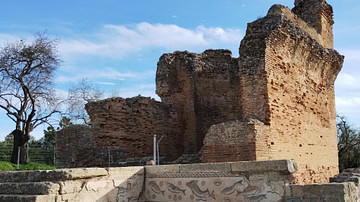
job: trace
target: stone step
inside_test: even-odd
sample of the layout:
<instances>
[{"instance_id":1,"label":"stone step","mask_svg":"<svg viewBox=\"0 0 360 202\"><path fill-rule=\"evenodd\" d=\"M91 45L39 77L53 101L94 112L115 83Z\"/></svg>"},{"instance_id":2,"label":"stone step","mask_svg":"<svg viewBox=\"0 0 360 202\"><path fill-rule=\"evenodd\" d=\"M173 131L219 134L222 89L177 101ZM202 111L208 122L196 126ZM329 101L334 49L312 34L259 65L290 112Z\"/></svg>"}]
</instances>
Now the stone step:
<instances>
[{"instance_id":1,"label":"stone step","mask_svg":"<svg viewBox=\"0 0 360 202\"><path fill-rule=\"evenodd\" d=\"M56 181L76 179L83 178L88 178L100 176L106 176L109 172L104 168L76 168L72 169L68 169L46 170L23 171L0 171L0 182L31 182L52 181Z\"/></svg>"},{"instance_id":2,"label":"stone step","mask_svg":"<svg viewBox=\"0 0 360 202\"><path fill-rule=\"evenodd\" d=\"M0 185L0 194L21 194L25 193L29 195L41 195L54 194L58 194L60 190L60 185L55 183L49 182L23 182L19 183L13 182L1 182Z\"/></svg>"},{"instance_id":3,"label":"stone step","mask_svg":"<svg viewBox=\"0 0 360 202\"><path fill-rule=\"evenodd\" d=\"M58 196L52 195L0 195L0 201L3 202L55 202L57 197Z\"/></svg>"}]
</instances>

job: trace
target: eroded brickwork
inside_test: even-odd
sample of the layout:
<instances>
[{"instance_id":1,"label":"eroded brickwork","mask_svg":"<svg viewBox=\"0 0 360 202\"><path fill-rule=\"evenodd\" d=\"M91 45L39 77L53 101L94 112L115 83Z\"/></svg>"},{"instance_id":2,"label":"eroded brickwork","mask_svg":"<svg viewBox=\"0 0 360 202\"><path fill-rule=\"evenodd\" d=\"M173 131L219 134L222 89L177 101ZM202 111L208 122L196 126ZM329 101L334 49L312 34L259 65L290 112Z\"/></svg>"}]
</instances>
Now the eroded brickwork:
<instances>
[{"instance_id":1,"label":"eroded brickwork","mask_svg":"<svg viewBox=\"0 0 360 202\"><path fill-rule=\"evenodd\" d=\"M127 158L152 156L153 152L153 135L157 135L159 137L163 135L167 137L163 139L161 149L169 159L174 159L182 154L182 148L176 143L181 141L177 136L173 136L170 132L172 129L170 119L170 109L163 103L158 102L153 99L139 96L125 99L121 98L111 98L95 102L91 102L86 105L86 109L90 116L94 140L98 147L117 146L126 150Z\"/></svg>"},{"instance_id":2,"label":"eroded brickwork","mask_svg":"<svg viewBox=\"0 0 360 202\"><path fill-rule=\"evenodd\" d=\"M58 168L64 168L75 167L76 158L76 154L81 151L90 148L95 148L96 145L93 139L92 133L90 127L83 125L72 125L57 132L56 137L56 163Z\"/></svg>"},{"instance_id":3,"label":"eroded brickwork","mask_svg":"<svg viewBox=\"0 0 360 202\"><path fill-rule=\"evenodd\" d=\"M318 16L312 16L316 19L309 26L300 19L306 16L309 21L309 4L315 1L304 1L294 10L302 15L297 16L287 8L279 5L273 6L266 17L249 24L246 36L241 43L239 65L240 71L242 110L244 121L250 119L258 119L270 128L264 133L256 131L247 140L251 142L242 141L245 146L256 144L254 151L255 160L294 158L299 164L299 172L297 176L297 183L302 184L325 182L338 172L338 168L334 96L334 83L337 75L342 67L343 57L333 50L325 48L331 46L326 35L321 35L321 30L316 29L319 24L316 20ZM209 150L219 148L226 150L226 146L216 146L218 141L206 142L208 136L214 136L211 128L205 139L205 145L202 152L203 160L212 161L221 158L222 152L217 152L220 156L209 156ZM323 1L317 1L313 9L326 8L328 12L332 12L331 7ZM322 17L320 22L328 26L334 22L325 22ZM252 132L244 132L238 135L243 138ZM242 154L247 152L241 152L236 160L244 160ZM222 132L218 131L216 135L222 136ZM307 13L300 13L304 8ZM248 160L254 160L251 155Z\"/></svg>"},{"instance_id":4,"label":"eroded brickwork","mask_svg":"<svg viewBox=\"0 0 360 202\"><path fill-rule=\"evenodd\" d=\"M336 76L342 67L343 57L333 50L325 48L315 40L307 33L293 25L295 23L288 18L284 20L278 28L268 37L267 44L265 64L265 69L268 70L268 95L270 111L271 132L271 136L268 141L271 146L271 159L285 158L288 157L295 158L299 164L299 168L301 177L298 177L299 183L327 182L329 177L335 175L338 171L337 147L335 115L334 92L334 84ZM279 12L279 15L284 15L284 12Z\"/></svg>"},{"instance_id":5,"label":"eroded brickwork","mask_svg":"<svg viewBox=\"0 0 360 202\"><path fill-rule=\"evenodd\" d=\"M117 146L125 151L128 157L152 156L152 135L165 136L160 145L160 155L171 161L185 154L198 154L203 162L211 162L284 159L293 158L298 162L299 171L296 175L296 183L303 184L325 182L338 172L334 94L334 82L342 66L343 57L333 49L332 20L332 7L323 0L296 0L293 10L280 5L274 5L265 17L248 24L246 35L241 42L239 50L240 58L233 58L229 50L207 50L200 54L179 51L161 56L158 64L156 76L156 91L163 102L157 102L149 98L138 97L125 99L121 98L114 98L89 103L86 107L91 119L92 135L97 147Z\"/></svg>"},{"instance_id":6,"label":"eroded brickwork","mask_svg":"<svg viewBox=\"0 0 360 202\"><path fill-rule=\"evenodd\" d=\"M176 52L172 54L165 54L160 58L156 75L157 93L161 98L162 102L170 106L175 113L173 117L178 128L175 132L183 139L183 143L184 153L197 153L202 147L205 134L211 125L233 120L241 119L241 111L237 59L233 58L230 51L226 50L208 50L200 54L196 54L187 52Z\"/></svg>"},{"instance_id":7,"label":"eroded brickwork","mask_svg":"<svg viewBox=\"0 0 360 202\"><path fill-rule=\"evenodd\" d=\"M269 155L264 153L260 154L259 153L261 149L260 148L262 143L257 140L262 138L258 136L265 135L269 134L269 126L265 125L261 122L257 120L252 119L247 122L241 121L234 121L218 124L211 126L206 135L204 139L204 145L200 151L203 162L223 162L225 158L227 162L228 161L238 161L261 160L261 156L262 157Z\"/></svg>"}]
</instances>

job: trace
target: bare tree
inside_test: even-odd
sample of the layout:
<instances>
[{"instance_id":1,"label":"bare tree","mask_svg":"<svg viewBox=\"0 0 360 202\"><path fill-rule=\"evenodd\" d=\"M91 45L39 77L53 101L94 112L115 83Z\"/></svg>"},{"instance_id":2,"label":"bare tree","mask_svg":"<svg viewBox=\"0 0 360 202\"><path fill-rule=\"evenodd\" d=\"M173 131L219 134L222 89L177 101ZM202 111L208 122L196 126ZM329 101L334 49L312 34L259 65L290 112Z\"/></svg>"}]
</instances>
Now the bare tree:
<instances>
[{"instance_id":1,"label":"bare tree","mask_svg":"<svg viewBox=\"0 0 360 202\"><path fill-rule=\"evenodd\" d=\"M25 148L27 142L30 138L30 132L39 125L49 122L50 117L57 112L56 107L58 101L54 95L54 91L52 84L54 73L60 61L57 54L57 47L56 41L48 39L44 34L36 34L33 42L29 43L23 40L19 40L5 45L0 51L0 107L5 111L7 115L15 124L15 129L12 133L14 136L14 145L11 162L15 163L17 158L18 146L22 147L21 151L21 163L26 163L27 158Z\"/></svg>"},{"instance_id":2,"label":"bare tree","mask_svg":"<svg viewBox=\"0 0 360 202\"><path fill-rule=\"evenodd\" d=\"M337 116L337 120L338 140L338 147L339 165L340 171L341 171L346 168L355 167L359 167L360 165L360 132L354 128L350 126L350 125L346 120L345 118L341 116Z\"/></svg>"},{"instance_id":3,"label":"bare tree","mask_svg":"<svg viewBox=\"0 0 360 202\"><path fill-rule=\"evenodd\" d=\"M67 108L68 112L68 116L73 120L81 120L84 124L89 124L90 120L88 115L85 109L85 104L89 102L90 101L95 101L100 99L103 97L103 93L98 89L94 83L85 78L84 78L70 88L68 94L68 100L67 98L68 106Z\"/></svg>"}]
</instances>

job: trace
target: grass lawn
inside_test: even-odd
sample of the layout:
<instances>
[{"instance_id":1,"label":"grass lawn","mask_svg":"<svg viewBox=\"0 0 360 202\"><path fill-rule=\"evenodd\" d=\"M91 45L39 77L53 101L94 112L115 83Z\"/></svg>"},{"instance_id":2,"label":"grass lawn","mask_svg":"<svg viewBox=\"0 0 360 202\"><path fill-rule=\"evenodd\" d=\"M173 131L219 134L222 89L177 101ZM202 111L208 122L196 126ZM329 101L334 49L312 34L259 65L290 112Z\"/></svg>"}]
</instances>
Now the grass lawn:
<instances>
[{"instance_id":1,"label":"grass lawn","mask_svg":"<svg viewBox=\"0 0 360 202\"><path fill-rule=\"evenodd\" d=\"M20 170L51 170L56 168L53 166L48 165L44 164L32 163L28 163L26 164L20 164L19 169ZM10 171L17 170L17 165L15 164L9 163L11 162L0 161L0 171Z\"/></svg>"}]
</instances>

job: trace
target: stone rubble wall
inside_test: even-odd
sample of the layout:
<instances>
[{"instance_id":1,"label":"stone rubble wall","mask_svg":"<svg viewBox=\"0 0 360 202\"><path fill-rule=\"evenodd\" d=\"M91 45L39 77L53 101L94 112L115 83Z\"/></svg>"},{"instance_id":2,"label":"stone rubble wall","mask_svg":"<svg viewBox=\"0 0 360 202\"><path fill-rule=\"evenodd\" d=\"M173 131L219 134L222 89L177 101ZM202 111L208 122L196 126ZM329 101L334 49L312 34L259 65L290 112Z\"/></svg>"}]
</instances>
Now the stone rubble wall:
<instances>
[{"instance_id":1,"label":"stone rubble wall","mask_svg":"<svg viewBox=\"0 0 360 202\"><path fill-rule=\"evenodd\" d=\"M22 171L0 172L0 201L45 202L87 202L91 201L104 202L152 201L156 202L183 201L255 201L259 202L296 201L310 201L315 202L328 201L351 202L358 201L358 189L353 182L306 185L293 185L298 164L293 160L275 160L273 161L247 161L237 162L165 165L159 166L103 168L86 168L64 169L41 171Z\"/></svg>"}]
</instances>

